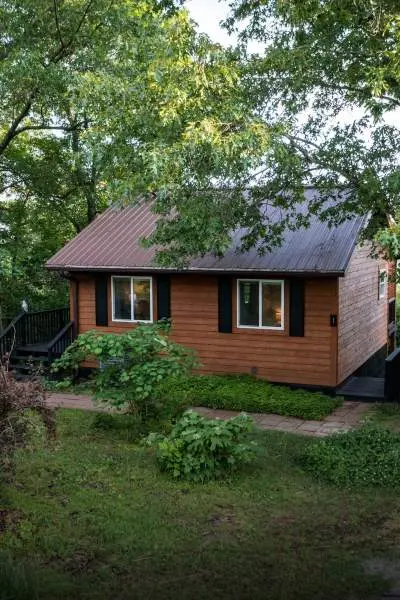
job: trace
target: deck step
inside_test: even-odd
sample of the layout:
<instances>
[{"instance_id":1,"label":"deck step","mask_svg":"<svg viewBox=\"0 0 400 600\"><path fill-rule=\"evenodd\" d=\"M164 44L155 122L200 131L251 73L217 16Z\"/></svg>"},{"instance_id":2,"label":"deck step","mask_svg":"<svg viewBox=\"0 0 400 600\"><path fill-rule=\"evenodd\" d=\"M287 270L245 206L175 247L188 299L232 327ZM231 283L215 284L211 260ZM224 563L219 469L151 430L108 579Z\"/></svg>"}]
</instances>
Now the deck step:
<instances>
[{"instance_id":1,"label":"deck step","mask_svg":"<svg viewBox=\"0 0 400 600\"><path fill-rule=\"evenodd\" d=\"M357 377L352 377L336 390L337 394L344 397L348 400L352 399L356 400L375 401L384 401L385 398L384 393L384 378L372 377Z\"/></svg>"},{"instance_id":2,"label":"deck step","mask_svg":"<svg viewBox=\"0 0 400 600\"><path fill-rule=\"evenodd\" d=\"M16 352L19 353L27 355L47 354L48 350L48 343L43 343L41 344L35 344L23 346L19 346L16 348Z\"/></svg>"},{"instance_id":3,"label":"deck step","mask_svg":"<svg viewBox=\"0 0 400 600\"><path fill-rule=\"evenodd\" d=\"M19 361L24 362L40 362L47 361L48 359L47 352L46 354L40 355L30 355L26 354L22 355L18 354L12 356L12 361L15 362Z\"/></svg>"}]
</instances>

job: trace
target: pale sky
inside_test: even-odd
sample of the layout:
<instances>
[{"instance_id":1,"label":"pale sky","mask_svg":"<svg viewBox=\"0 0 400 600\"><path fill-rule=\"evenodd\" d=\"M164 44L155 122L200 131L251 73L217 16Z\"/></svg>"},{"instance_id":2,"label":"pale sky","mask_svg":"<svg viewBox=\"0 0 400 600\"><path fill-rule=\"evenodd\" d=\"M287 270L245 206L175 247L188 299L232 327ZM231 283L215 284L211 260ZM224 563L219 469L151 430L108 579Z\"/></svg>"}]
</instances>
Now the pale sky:
<instances>
[{"instance_id":1,"label":"pale sky","mask_svg":"<svg viewBox=\"0 0 400 600\"><path fill-rule=\"evenodd\" d=\"M207 33L213 41L215 41L228 46L231 42L228 33L219 26L220 21L224 19L228 13L228 3L224 0L220 2L217 0L188 0L185 4L185 6L189 11L193 19L198 23L200 31Z\"/></svg>"}]
</instances>

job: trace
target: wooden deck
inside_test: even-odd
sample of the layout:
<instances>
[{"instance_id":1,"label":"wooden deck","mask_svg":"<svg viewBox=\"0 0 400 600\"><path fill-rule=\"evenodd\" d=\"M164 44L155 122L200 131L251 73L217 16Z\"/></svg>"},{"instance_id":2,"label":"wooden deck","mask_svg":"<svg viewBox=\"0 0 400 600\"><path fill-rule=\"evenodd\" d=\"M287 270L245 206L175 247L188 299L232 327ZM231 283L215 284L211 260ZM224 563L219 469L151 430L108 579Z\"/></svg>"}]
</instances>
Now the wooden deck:
<instances>
[{"instance_id":1,"label":"wooden deck","mask_svg":"<svg viewBox=\"0 0 400 600\"><path fill-rule=\"evenodd\" d=\"M352 377L337 389L337 394L343 396L347 399L361 399L367 401L384 401L384 378L366 377Z\"/></svg>"}]
</instances>

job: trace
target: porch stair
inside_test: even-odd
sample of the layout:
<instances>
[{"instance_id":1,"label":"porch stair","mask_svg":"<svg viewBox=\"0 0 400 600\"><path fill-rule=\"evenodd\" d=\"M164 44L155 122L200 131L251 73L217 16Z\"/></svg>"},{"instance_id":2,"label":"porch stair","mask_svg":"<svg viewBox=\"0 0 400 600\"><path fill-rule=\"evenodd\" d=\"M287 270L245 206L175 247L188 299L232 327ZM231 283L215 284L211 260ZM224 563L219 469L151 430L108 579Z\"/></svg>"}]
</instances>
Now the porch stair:
<instances>
[{"instance_id":1,"label":"porch stair","mask_svg":"<svg viewBox=\"0 0 400 600\"><path fill-rule=\"evenodd\" d=\"M385 389L385 379L378 377L362 377L354 376L350 378L336 390L337 395L343 396L347 400L360 400L374 402L383 402L385 399L384 387Z\"/></svg>"},{"instance_id":2,"label":"porch stair","mask_svg":"<svg viewBox=\"0 0 400 600\"><path fill-rule=\"evenodd\" d=\"M61 355L74 339L74 325L69 316L69 308L50 310L19 314L10 324L7 328L0 332L0 359L7 355L11 368L21 376L37 373L43 374L47 372L52 362Z\"/></svg>"}]
</instances>

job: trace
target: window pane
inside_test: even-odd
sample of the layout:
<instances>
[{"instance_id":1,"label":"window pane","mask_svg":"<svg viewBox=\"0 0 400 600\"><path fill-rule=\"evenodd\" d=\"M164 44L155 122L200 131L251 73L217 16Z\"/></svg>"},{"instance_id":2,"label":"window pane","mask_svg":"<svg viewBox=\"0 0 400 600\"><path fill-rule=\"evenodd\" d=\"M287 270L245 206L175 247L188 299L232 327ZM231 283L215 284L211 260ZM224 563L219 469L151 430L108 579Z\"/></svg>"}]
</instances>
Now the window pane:
<instances>
[{"instance_id":1,"label":"window pane","mask_svg":"<svg viewBox=\"0 0 400 600\"><path fill-rule=\"evenodd\" d=\"M282 327L281 287L281 283L262 283L262 325L268 327Z\"/></svg>"},{"instance_id":2,"label":"window pane","mask_svg":"<svg viewBox=\"0 0 400 600\"><path fill-rule=\"evenodd\" d=\"M114 298L114 312L113 319L131 320L131 301L130 297L131 291L131 283L130 278L113 278Z\"/></svg>"},{"instance_id":3,"label":"window pane","mask_svg":"<svg viewBox=\"0 0 400 600\"><path fill-rule=\"evenodd\" d=\"M149 279L143 280L134 279L134 319L137 320L150 321L150 285L151 283Z\"/></svg>"},{"instance_id":4,"label":"window pane","mask_svg":"<svg viewBox=\"0 0 400 600\"><path fill-rule=\"evenodd\" d=\"M259 281L253 282L239 282L239 325L255 326L259 326Z\"/></svg>"},{"instance_id":5,"label":"window pane","mask_svg":"<svg viewBox=\"0 0 400 600\"><path fill-rule=\"evenodd\" d=\"M385 297L386 293L386 289L387 275L386 271L380 271L379 276L379 299L381 299Z\"/></svg>"}]
</instances>

